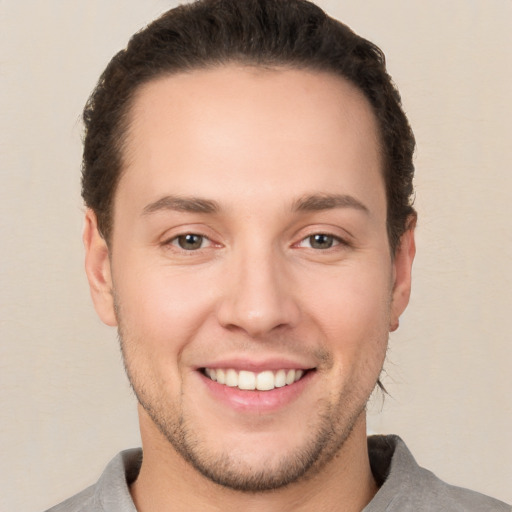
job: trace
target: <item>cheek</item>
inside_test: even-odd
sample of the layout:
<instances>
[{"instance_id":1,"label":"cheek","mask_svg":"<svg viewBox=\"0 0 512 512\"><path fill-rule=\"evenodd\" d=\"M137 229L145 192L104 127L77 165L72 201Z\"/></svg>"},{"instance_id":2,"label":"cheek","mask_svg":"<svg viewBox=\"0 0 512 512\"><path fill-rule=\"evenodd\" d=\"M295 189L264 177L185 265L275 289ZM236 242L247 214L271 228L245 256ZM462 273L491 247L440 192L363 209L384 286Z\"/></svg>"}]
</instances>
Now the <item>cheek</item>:
<instances>
[{"instance_id":1,"label":"cheek","mask_svg":"<svg viewBox=\"0 0 512 512\"><path fill-rule=\"evenodd\" d=\"M372 269L364 273L355 268L348 268L324 281L322 292L310 293L309 308L310 314L320 328L329 350L333 352L341 365L355 369L375 359L374 365L379 365L385 354L387 344L390 313L390 303L391 293L389 277L386 272L379 272Z\"/></svg>"},{"instance_id":2,"label":"cheek","mask_svg":"<svg viewBox=\"0 0 512 512\"><path fill-rule=\"evenodd\" d=\"M377 262L375 266L369 265L367 269L362 269L355 265L341 269L337 273L332 272L322 278L317 276L309 281L323 284L315 290L305 289L301 295L309 302L311 307L327 326L338 324L338 332L342 332L345 328L366 330L388 319L391 295L391 288L389 275L385 270L379 271L379 266Z\"/></svg>"},{"instance_id":3,"label":"cheek","mask_svg":"<svg viewBox=\"0 0 512 512\"><path fill-rule=\"evenodd\" d=\"M193 336L211 310L212 296L208 286L199 278L198 274L169 268L153 266L146 261L144 265L131 264L131 269L142 268L139 272L127 272L122 267L118 269L119 280L115 279L115 291L119 309L120 320L123 327L125 336L142 340L146 346L157 354L167 350L174 353L180 350Z\"/></svg>"}]
</instances>

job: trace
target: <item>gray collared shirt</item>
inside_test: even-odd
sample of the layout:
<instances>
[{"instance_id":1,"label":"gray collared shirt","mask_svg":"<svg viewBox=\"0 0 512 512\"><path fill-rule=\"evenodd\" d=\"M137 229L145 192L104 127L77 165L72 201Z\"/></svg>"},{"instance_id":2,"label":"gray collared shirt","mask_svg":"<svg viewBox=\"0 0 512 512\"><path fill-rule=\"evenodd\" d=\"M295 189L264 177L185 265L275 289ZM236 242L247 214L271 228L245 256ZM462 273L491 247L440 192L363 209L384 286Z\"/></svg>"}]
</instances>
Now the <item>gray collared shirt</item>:
<instances>
[{"instance_id":1,"label":"gray collared shirt","mask_svg":"<svg viewBox=\"0 0 512 512\"><path fill-rule=\"evenodd\" d=\"M512 512L512 507L504 503L476 492L446 484L429 471L419 466L403 441L397 436L370 436L368 440L370 459L373 474L380 488L372 501L364 508L363 512ZM121 452L109 463L97 483L46 512L137 512L130 495L129 486L137 477L142 460L142 452L139 448Z\"/></svg>"}]
</instances>

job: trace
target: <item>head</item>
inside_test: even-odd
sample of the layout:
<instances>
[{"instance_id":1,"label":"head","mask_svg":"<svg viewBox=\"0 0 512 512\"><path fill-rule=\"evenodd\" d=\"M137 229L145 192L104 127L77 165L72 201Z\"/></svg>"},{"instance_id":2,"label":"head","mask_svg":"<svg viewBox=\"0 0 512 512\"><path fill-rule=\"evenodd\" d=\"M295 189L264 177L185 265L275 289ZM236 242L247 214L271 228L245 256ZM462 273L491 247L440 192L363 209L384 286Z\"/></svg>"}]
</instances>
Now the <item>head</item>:
<instances>
[{"instance_id":1,"label":"head","mask_svg":"<svg viewBox=\"0 0 512 512\"><path fill-rule=\"evenodd\" d=\"M412 205L414 137L402 108L399 94L386 70L384 55L377 46L354 33L349 27L329 17L318 6L303 0L284 2L277 0L202 0L170 10L132 38L127 47L113 58L102 75L84 110L85 137L83 161L82 194L85 202L96 214L100 231L109 242L112 229L115 192L123 171L124 145L129 124L131 106L137 93L143 85L161 77L198 69L206 69L230 63L267 67L283 67L327 72L347 80L363 93L372 107L379 129L379 139L387 200L387 225L390 248L394 252L402 235L415 215Z\"/></svg>"},{"instance_id":2,"label":"head","mask_svg":"<svg viewBox=\"0 0 512 512\"><path fill-rule=\"evenodd\" d=\"M282 488L334 465L348 466L339 451L366 447L364 409L383 365L389 330L394 330L408 300L414 245L412 230L415 215L410 204L413 138L378 50L308 2L268 0L202 1L170 11L137 35L108 66L85 111L87 134L84 156L84 198L89 209L84 237L87 252L86 265L96 309L105 323L118 327L126 370L139 401L145 465L156 452L180 473L192 467L213 482L236 490L252 492Z\"/></svg>"}]
</instances>

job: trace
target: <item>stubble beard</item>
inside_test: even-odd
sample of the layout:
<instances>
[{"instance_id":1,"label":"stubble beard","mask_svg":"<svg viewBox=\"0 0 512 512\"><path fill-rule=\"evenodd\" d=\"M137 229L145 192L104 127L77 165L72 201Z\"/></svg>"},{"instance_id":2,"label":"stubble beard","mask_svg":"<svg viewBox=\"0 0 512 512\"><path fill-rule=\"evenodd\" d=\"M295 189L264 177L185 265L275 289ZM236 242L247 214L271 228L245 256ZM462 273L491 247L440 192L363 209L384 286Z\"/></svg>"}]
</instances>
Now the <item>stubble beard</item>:
<instances>
[{"instance_id":1,"label":"stubble beard","mask_svg":"<svg viewBox=\"0 0 512 512\"><path fill-rule=\"evenodd\" d=\"M131 386L140 404L165 438L180 456L207 479L219 485L232 490L248 493L258 493L272 491L309 479L321 472L340 451L352 432L360 416L364 414L369 395L358 401L351 399L353 393L343 393L334 404L324 401L318 403L316 423L308 427L311 432L307 439L291 453L285 454L278 463L261 461L258 469L254 469L243 457L235 457L228 449L224 454L213 453L204 444L187 418L181 399L174 407L148 390L157 388L156 384L143 385L133 370L125 341L121 332L120 322L119 337L125 369Z\"/></svg>"}]
</instances>

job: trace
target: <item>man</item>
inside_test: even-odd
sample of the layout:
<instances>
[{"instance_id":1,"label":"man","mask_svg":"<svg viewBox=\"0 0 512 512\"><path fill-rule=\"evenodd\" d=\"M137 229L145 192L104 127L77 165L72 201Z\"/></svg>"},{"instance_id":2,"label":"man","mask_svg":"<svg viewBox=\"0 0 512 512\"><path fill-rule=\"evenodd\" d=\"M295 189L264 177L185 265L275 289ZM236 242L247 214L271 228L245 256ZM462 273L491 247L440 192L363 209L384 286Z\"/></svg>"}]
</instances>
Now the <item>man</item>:
<instances>
[{"instance_id":1,"label":"man","mask_svg":"<svg viewBox=\"0 0 512 512\"><path fill-rule=\"evenodd\" d=\"M298 0L205 0L169 11L140 33L109 63L85 109L83 195L87 208L85 231L86 269L96 310L105 324L117 326L126 370L138 400L143 451L123 452L111 462L97 484L53 509L78 511L251 510L279 511L510 510L507 505L473 492L446 485L416 464L402 441L395 437L366 437L365 406L382 370L389 332L395 330L409 299L416 215L411 203L414 139L378 48L327 16L314 4Z\"/></svg>"}]
</instances>

